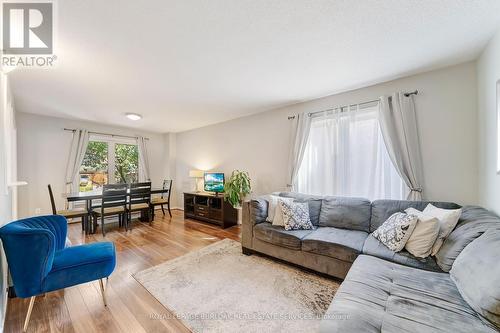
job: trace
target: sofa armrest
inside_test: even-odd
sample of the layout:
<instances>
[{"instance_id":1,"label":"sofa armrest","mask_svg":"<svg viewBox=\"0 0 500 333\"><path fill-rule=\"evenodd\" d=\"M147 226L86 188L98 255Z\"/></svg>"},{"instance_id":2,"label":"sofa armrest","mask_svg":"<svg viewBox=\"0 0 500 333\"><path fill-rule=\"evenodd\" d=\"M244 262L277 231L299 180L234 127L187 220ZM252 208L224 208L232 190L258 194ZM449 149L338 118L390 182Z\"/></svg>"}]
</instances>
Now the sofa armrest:
<instances>
[{"instance_id":1,"label":"sofa armrest","mask_svg":"<svg viewBox=\"0 0 500 333\"><path fill-rule=\"evenodd\" d=\"M255 224L261 223L266 221L267 216L268 204L266 200L262 199L255 199L243 202L242 213L242 246L251 250L252 246L253 228Z\"/></svg>"},{"instance_id":2,"label":"sofa armrest","mask_svg":"<svg viewBox=\"0 0 500 333\"><path fill-rule=\"evenodd\" d=\"M258 199L253 199L249 201L249 205L250 221L253 225L260 223L265 222L268 214L268 201L262 198L256 198Z\"/></svg>"}]
</instances>

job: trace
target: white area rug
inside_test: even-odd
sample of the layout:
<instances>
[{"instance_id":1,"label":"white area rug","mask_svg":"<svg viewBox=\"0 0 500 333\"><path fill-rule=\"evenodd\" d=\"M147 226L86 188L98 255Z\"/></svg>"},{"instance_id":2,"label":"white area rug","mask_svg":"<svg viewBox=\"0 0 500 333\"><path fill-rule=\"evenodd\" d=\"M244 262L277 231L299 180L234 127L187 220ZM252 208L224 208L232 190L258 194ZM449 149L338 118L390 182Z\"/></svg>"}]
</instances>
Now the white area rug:
<instances>
[{"instance_id":1,"label":"white area rug","mask_svg":"<svg viewBox=\"0 0 500 333\"><path fill-rule=\"evenodd\" d=\"M326 311L339 285L337 282L298 269L257 255L248 256L241 254L241 243L226 239L204 248L138 273L134 277L160 302L188 327L195 332L317 332L322 316ZM168 318L168 314L153 314L152 319L160 320Z\"/></svg>"}]
</instances>

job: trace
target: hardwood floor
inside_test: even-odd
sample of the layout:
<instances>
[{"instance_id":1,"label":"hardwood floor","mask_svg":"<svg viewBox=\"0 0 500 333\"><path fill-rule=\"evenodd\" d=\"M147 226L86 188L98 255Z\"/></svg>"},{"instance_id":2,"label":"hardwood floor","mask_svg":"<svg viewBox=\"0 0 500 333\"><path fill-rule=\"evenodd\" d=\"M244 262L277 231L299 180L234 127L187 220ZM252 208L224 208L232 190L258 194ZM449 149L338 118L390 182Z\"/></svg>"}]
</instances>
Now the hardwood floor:
<instances>
[{"instance_id":1,"label":"hardwood floor","mask_svg":"<svg viewBox=\"0 0 500 333\"><path fill-rule=\"evenodd\" d=\"M105 240L114 242L117 253L117 265L106 286L107 308L103 306L99 285L97 281L46 294L44 297L37 297L27 332L190 332L178 319L152 319L153 314L165 315L170 313L133 278L132 274L203 247L224 238L240 240L240 226L235 226L224 230L214 226L192 220L184 220L182 211L173 210L173 217L163 217L161 213L157 214L152 226L136 221L132 231L126 232L117 226L106 225L108 231L104 239L99 229L95 235L84 235L79 224L71 224L68 229L68 236L73 244L82 244ZM8 299L5 332L21 332L24 319L28 307L29 299Z\"/></svg>"}]
</instances>

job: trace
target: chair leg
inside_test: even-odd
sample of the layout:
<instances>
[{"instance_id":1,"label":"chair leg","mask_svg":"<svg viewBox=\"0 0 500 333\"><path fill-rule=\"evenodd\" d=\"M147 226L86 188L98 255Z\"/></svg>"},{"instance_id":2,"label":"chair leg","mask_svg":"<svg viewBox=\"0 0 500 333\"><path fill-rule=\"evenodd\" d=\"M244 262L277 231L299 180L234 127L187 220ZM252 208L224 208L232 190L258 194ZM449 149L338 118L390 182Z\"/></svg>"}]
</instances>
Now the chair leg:
<instances>
[{"instance_id":1,"label":"chair leg","mask_svg":"<svg viewBox=\"0 0 500 333\"><path fill-rule=\"evenodd\" d=\"M168 210L170 217L171 219L172 217L170 205L170 200L167 205Z\"/></svg>"},{"instance_id":2,"label":"chair leg","mask_svg":"<svg viewBox=\"0 0 500 333\"><path fill-rule=\"evenodd\" d=\"M30 320L31 315L35 300L36 296L32 296L30 299L30 301L28 309L25 320L23 328L23 332L26 332L27 330L28 325Z\"/></svg>"},{"instance_id":3,"label":"chair leg","mask_svg":"<svg viewBox=\"0 0 500 333\"><path fill-rule=\"evenodd\" d=\"M85 234L88 234L90 230L89 229L89 217L87 214L85 217L84 215L82 222L84 225L84 230Z\"/></svg>"},{"instance_id":4,"label":"chair leg","mask_svg":"<svg viewBox=\"0 0 500 333\"><path fill-rule=\"evenodd\" d=\"M104 286L103 281L104 280L100 279L99 282L102 296L104 305L105 306L107 307L107 303L106 299Z\"/></svg>"},{"instance_id":5,"label":"chair leg","mask_svg":"<svg viewBox=\"0 0 500 333\"><path fill-rule=\"evenodd\" d=\"M155 207L154 205L150 205L151 217L153 221L155 217Z\"/></svg>"},{"instance_id":6,"label":"chair leg","mask_svg":"<svg viewBox=\"0 0 500 333\"><path fill-rule=\"evenodd\" d=\"M165 213L163 204L161 204L161 208L163 215L164 217L165 215Z\"/></svg>"},{"instance_id":7,"label":"chair leg","mask_svg":"<svg viewBox=\"0 0 500 333\"><path fill-rule=\"evenodd\" d=\"M104 222L104 215L102 215L101 218L101 228L103 237L105 237L105 233Z\"/></svg>"},{"instance_id":8,"label":"chair leg","mask_svg":"<svg viewBox=\"0 0 500 333\"><path fill-rule=\"evenodd\" d=\"M82 227L82 231L85 231L85 216L82 216L81 221Z\"/></svg>"},{"instance_id":9,"label":"chair leg","mask_svg":"<svg viewBox=\"0 0 500 333\"><path fill-rule=\"evenodd\" d=\"M128 230L132 230L131 212L129 210L127 213L127 218Z\"/></svg>"}]
</instances>

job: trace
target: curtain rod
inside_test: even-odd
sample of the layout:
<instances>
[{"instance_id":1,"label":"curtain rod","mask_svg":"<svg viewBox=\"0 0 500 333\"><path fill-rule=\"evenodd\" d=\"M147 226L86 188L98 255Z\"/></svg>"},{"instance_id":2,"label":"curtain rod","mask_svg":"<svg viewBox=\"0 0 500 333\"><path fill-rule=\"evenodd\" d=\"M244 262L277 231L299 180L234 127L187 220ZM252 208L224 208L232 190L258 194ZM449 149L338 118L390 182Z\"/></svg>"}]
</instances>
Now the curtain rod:
<instances>
[{"instance_id":1,"label":"curtain rod","mask_svg":"<svg viewBox=\"0 0 500 333\"><path fill-rule=\"evenodd\" d=\"M352 104L341 106L331 108L323 110L312 112L309 113L309 115L311 115L324 112L331 111L338 109L343 109L350 106L361 105L363 105L377 102L380 100L378 99L374 100L373 100L362 102L363 103ZM404 97L408 97L412 95L418 95L418 90L414 90L416 91L408 92L404 93ZM290 120L295 119L295 115L293 116L288 116L288 120Z\"/></svg>"},{"instance_id":2,"label":"curtain rod","mask_svg":"<svg viewBox=\"0 0 500 333\"><path fill-rule=\"evenodd\" d=\"M114 137L130 138L134 139L138 139L138 136L131 136L123 135L108 133L98 132L90 131L87 133L91 134L107 136ZM64 127L64 131L69 131L74 133L76 130L77 129L65 128ZM145 137L146 140L149 140L149 138Z\"/></svg>"}]
</instances>

